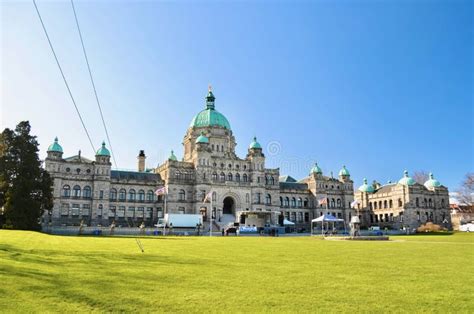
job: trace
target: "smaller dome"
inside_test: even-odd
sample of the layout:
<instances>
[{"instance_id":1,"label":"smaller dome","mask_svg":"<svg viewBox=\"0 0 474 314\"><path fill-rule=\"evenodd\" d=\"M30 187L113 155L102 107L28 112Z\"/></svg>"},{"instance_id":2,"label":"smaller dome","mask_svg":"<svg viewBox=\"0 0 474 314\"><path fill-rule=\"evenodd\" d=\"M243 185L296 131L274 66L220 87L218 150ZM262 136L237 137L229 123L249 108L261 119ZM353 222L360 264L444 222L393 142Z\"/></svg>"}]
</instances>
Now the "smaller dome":
<instances>
[{"instance_id":1,"label":"smaller dome","mask_svg":"<svg viewBox=\"0 0 474 314\"><path fill-rule=\"evenodd\" d=\"M250 143L249 148L250 149L262 149L261 145L259 145L261 144L257 142L257 138L255 137L254 137L252 142Z\"/></svg>"},{"instance_id":2,"label":"smaller dome","mask_svg":"<svg viewBox=\"0 0 474 314\"><path fill-rule=\"evenodd\" d=\"M168 159L168 160L177 161L177 157L175 155L173 150L171 150L171 154Z\"/></svg>"},{"instance_id":3,"label":"smaller dome","mask_svg":"<svg viewBox=\"0 0 474 314\"><path fill-rule=\"evenodd\" d=\"M205 136L203 132L201 132L199 137L198 138L197 136L196 143L209 143L209 139Z\"/></svg>"},{"instance_id":4,"label":"smaller dome","mask_svg":"<svg viewBox=\"0 0 474 314\"><path fill-rule=\"evenodd\" d=\"M368 185L367 180L365 177L363 180L364 183L358 189L359 191L367 193L373 193L374 191L374 189L372 185Z\"/></svg>"},{"instance_id":5,"label":"smaller dome","mask_svg":"<svg viewBox=\"0 0 474 314\"><path fill-rule=\"evenodd\" d=\"M339 176L350 176L350 174L345 165L344 165L340 171L339 172Z\"/></svg>"},{"instance_id":6,"label":"smaller dome","mask_svg":"<svg viewBox=\"0 0 474 314\"><path fill-rule=\"evenodd\" d=\"M408 186L411 186L415 184L416 183L414 179L410 177L409 178L408 172L406 169L404 172L404 177L399 180L398 183L401 184Z\"/></svg>"},{"instance_id":7,"label":"smaller dome","mask_svg":"<svg viewBox=\"0 0 474 314\"><path fill-rule=\"evenodd\" d=\"M103 141L102 144L101 148L96 152L96 156L110 156L110 152L105 146L105 141Z\"/></svg>"},{"instance_id":8,"label":"smaller dome","mask_svg":"<svg viewBox=\"0 0 474 314\"><path fill-rule=\"evenodd\" d=\"M427 180L424 184L425 187L429 189L431 188L440 187L441 185L441 184L438 180L434 179L434 177L432 173L430 173L429 176L429 180Z\"/></svg>"},{"instance_id":9,"label":"smaller dome","mask_svg":"<svg viewBox=\"0 0 474 314\"><path fill-rule=\"evenodd\" d=\"M61 146L58 142L58 138L56 137L55 136L54 143L49 146L47 151L50 152L58 152L63 153L63 150Z\"/></svg>"},{"instance_id":10,"label":"smaller dome","mask_svg":"<svg viewBox=\"0 0 474 314\"><path fill-rule=\"evenodd\" d=\"M317 174L321 174L323 173L321 168L319 167L317 163L315 163L310 172L311 174L313 173Z\"/></svg>"}]
</instances>

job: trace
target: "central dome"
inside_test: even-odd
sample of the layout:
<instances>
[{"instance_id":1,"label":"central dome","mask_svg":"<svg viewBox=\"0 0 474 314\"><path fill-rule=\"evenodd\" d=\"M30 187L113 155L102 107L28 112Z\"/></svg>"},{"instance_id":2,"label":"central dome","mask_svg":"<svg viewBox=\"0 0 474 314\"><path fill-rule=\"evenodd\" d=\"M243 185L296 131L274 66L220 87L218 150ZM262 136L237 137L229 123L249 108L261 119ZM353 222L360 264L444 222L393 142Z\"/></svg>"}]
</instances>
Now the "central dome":
<instances>
[{"instance_id":1,"label":"central dome","mask_svg":"<svg viewBox=\"0 0 474 314\"><path fill-rule=\"evenodd\" d=\"M230 124L225 116L216 110L214 105L215 97L210 89L206 98L206 108L197 114L192 120L189 127L191 128L195 127L198 128L203 127L216 126L231 130Z\"/></svg>"}]
</instances>

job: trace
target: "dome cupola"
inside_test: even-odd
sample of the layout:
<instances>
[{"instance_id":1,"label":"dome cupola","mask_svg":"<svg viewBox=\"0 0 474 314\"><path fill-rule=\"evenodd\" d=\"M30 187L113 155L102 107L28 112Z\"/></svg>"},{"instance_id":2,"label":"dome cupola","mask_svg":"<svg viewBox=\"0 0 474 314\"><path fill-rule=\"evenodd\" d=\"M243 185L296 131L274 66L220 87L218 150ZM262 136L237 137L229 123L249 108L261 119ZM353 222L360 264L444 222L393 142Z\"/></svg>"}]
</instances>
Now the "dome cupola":
<instances>
[{"instance_id":1,"label":"dome cupola","mask_svg":"<svg viewBox=\"0 0 474 314\"><path fill-rule=\"evenodd\" d=\"M58 142L58 137L55 137L54 142L54 143L49 146L47 152L54 152L63 153L63 150L61 146Z\"/></svg>"},{"instance_id":2,"label":"dome cupola","mask_svg":"<svg viewBox=\"0 0 474 314\"><path fill-rule=\"evenodd\" d=\"M363 185L362 185L357 189L361 192L368 193L374 193L374 187L372 185L368 185L367 180L365 177L363 180Z\"/></svg>"},{"instance_id":3,"label":"dome cupola","mask_svg":"<svg viewBox=\"0 0 474 314\"><path fill-rule=\"evenodd\" d=\"M319 167L317 163L315 163L310 172L312 174L321 174L323 173L321 168Z\"/></svg>"},{"instance_id":4,"label":"dome cupola","mask_svg":"<svg viewBox=\"0 0 474 314\"><path fill-rule=\"evenodd\" d=\"M427 180L424 184L425 187L429 189L439 187L441 186L441 184L438 180L434 179L434 177L432 173L430 173L429 176L429 180Z\"/></svg>"},{"instance_id":5,"label":"dome cupola","mask_svg":"<svg viewBox=\"0 0 474 314\"><path fill-rule=\"evenodd\" d=\"M173 161L177 161L177 157L175 155L173 150L171 150L171 153L168 159L169 160Z\"/></svg>"},{"instance_id":6,"label":"dome cupola","mask_svg":"<svg viewBox=\"0 0 474 314\"><path fill-rule=\"evenodd\" d=\"M339 172L339 176L350 176L350 174L345 165L344 164L342 168Z\"/></svg>"},{"instance_id":7,"label":"dome cupola","mask_svg":"<svg viewBox=\"0 0 474 314\"><path fill-rule=\"evenodd\" d=\"M191 128L212 127L212 126L224 128L228 130L231 130L230 124L227 119L224 115L215 110L215 97L212 92L211 87L209 87L208 93L206 97L206 108L197 114L192 120L189 127Z\"/></svg>"},{"instance_id":8,"label":"dome cupola","mask_svg":"<svg viewBox=\"0 0 474 314\"><path fill-rule=\"evenodd\" d=\"M256 137L254 137L252 142L250 143L249 148L250 149L262 149L261 145L258 142Z\"/></svg>"},{"instance_id":9,"label":"dome cupola","mask_svg":"<svg viewBox=\"0 0 474 314\"><path fill-rule=\"evenodd\" d=\"M415 184L416 183L415 180L408 175L408 171L406 169L404 172L404 177L403 177L397 182L400 184L406 185L407 186L411 186Z\"/></svg>"},{"instance_id":10,"label":"dome cupola","mask_svg":"<svg viewBox=\"0 0 474 314\"><path fill-rule=\"evenodd\" d=\"M209 143L209 139L205 136L203 132L202 133L201 131L200 136L197 137L196 142L197 144L201 143L199 144L207 144Z\"/></svg>"},{"instance_id":11,"label":"dome cupola","mask_svg":"<svg viewBox=\"0 0 474 314\"><path fill-rule=\"evenodd\" d=\"M110 151L106 148L106 144L104 140L102 143L102 144L101 148L97 150L96 155L97 156L106 156L110 157Z\"/></svg>"}]
</instances>

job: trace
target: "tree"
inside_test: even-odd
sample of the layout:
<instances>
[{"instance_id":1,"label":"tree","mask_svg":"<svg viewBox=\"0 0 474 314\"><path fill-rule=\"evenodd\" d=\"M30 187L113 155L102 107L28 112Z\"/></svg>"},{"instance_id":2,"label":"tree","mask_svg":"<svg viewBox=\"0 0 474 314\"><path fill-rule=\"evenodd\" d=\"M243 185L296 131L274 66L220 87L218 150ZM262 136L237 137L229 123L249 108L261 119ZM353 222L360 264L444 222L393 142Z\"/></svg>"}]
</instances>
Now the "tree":
<instances>
[{"instance_id":1,"label":"tree","mask_svg":"<svg viewBox=\"0 0 474 314\"><path fill-rule=\"evenodd\" d=\"M3 209L3 219L6 225L15 229L34 230L40 230L39 220L45 210L52 208L52 180L48 173L42 167L42 163L38 155L38 143L35 136L30 135L31 128L28 121L22 121L16 126L15 131L7 128L0 134L0 205Z\"/></svg>"},{"instance_id":2,"label":"tree","mask_svg":"<svg viewBox=\"0 0 474 314\"><path fill-rule=\"evenodd\" d=\"M456 197L460 204L465 205L474 205L474 172L471 172L466 174L464 179L461 184L461 187L456 191L457 193L457 197Z\"/></svg>"},{"instance_id":3,"label":"tree","mask_svg":"<svg viewBox=\"0 0 474 314\"><path fill-rule=\"evenodd\" d=\"M418 183L423 185L429 178L429 174L425 171L423 170L419 170L414 172L412 178Z\"/></svg>"}]
</instances>

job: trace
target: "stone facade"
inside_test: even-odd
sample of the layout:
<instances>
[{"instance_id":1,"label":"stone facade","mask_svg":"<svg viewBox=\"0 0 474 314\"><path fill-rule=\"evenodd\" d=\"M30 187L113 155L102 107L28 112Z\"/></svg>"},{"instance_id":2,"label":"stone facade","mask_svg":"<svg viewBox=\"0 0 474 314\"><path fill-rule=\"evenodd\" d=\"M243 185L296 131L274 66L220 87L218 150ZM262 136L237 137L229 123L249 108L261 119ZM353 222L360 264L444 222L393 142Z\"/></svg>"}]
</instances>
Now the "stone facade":
<instances>
[{"instance_id":1,"label":"stone facade","mask_svg":"<svg viewBox=\"0 0 474 314\"><path fill-rule=\"evenodd\" d=\"M44 218L54 225L78 224L82 221L89 225L107 225L114 221L121 225L137 225L142 222L151 227L166 213L201 214L208 225L212 218L215 230L233 222L239 222L244 225L261 227L267 224L274 225L290 221L296 229L309 231L311 220L323 214L331 214L348 222L357 211L351 208L354 202L354 188L349 172L344 166L337 177L323 175L321 168L315 164L308 176L298 181L289 176L280 176L279 168L266 168L265 153L255 137L250 144L246 156L242 158L235 154L236 141L227 119L215 109L215 98L210 90L206 98L206 107L194 117L183 138L184 154L182 160L178 161L173 152L165 162L152 169L146 169L144 150L139 152L137 171L111 170L110 155L104 144L97 152L94 162L79 155L63 158L62 148L57 141L49 148L45 166L54 179L54 207ZM388 219L380 221L384 225L389 224L395 228L405 223L413 227L424 220L426 211L428 219L444 219L444 210L448 208L447 189L443 187L429 190L421 186L390 185L381 187L372 193L357 192L355 196L359 201L358 212L367 226L379 223L372 217L382 215ZM376 202L391 202L391 207L369 208ZM167 195L156 196L154 190L166 186ZM402 212L405 221L396 222ZM207 194L209 202L203 202ZM424 199L430 200L425 207ZM417 211L421 219L417 220ZM399 198L402 203L398 206Z\"/></svg>"},{"instance_id":2,"label":"stone facade","mask_svg":"<svg viewBox=\"0 0 474 314\"><path fill-rule=\"evenodd\" d=\"M355 193L355 197L357 201L356 210L361 222L361 227L377 226L390 229L398 229L408 228L412 230L427 222L433 222L451 230L451 221L449 203L449 193L447 188L441 185L435 186L429 186L428 182L423 185L415 182L409 177L406 171L405 176L397 183L390 183L383 185L374 182L372 186L368 186L366 181Z\"/></svg>"}]
</instances>

